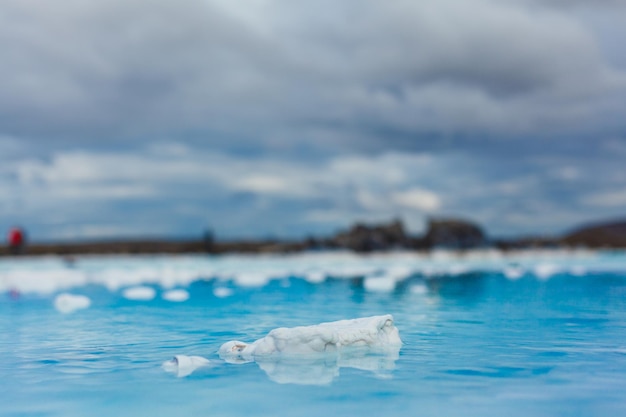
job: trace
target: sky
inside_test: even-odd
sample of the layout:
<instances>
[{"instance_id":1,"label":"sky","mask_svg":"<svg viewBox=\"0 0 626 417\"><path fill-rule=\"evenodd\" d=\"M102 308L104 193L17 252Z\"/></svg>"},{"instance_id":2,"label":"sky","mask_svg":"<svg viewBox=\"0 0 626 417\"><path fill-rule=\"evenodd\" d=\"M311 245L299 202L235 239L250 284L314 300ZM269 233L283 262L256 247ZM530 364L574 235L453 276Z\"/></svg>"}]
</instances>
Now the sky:
<instances>
[{"instance_id":1,"label":"sky","mask_svg":"<svg viewBox=\"0 0 626 417\"><path fill-rule=\"evenodd\" d=\"M622 0L397 0L391 1L353 0L298 2L283 0L61 0L0 0L0 229L22 224L32 241L137 237L199 237L208 228L219 238L324 236L357 222L381 222L400 217L411 232L422 233L430 217L459 217L479 223L491 237L563 233L583 223L626 217L626 3Z\"/></svg>"}]
</instances>

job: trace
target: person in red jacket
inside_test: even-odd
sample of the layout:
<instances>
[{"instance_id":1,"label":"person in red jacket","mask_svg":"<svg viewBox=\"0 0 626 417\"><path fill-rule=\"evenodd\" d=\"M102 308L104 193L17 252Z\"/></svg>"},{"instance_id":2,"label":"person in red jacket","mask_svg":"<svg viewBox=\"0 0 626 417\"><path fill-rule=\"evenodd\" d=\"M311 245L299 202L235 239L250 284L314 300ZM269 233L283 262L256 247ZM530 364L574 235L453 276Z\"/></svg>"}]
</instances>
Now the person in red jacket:
<instances>
[{"instance_id":1,"label":"person in red jacket","mask_svg":"<svg viewBox=\"0 0 626 417\"><path fill-rule=\"evenodd\" d=\"M19 227L14 227L10 229L7 237L9 249L12 255L16 255L22 253L25 243L25 234L23 230Z\"/></svg>"}]
</instances>

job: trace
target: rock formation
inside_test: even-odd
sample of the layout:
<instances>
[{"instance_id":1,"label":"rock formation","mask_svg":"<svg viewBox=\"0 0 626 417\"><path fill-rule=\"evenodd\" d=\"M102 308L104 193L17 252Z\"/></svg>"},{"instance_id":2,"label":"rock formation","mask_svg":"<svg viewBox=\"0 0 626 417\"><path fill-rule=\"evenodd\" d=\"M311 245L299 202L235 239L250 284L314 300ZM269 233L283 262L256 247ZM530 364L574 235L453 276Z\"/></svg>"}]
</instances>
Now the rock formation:
<instances>
[{"instance_id":1,"label":"rock formation","mask_svg":"<svg viewBox=\"0 0 626 417\"><path fill-rule=\"evenodd\" d=\"M340 232L330 240L330 246L349 249L359 252L367 252L379 250L384 250L407 247L409 246L409 239L404 229L403 223L399 220L394 220L388 224L368 225L360 223L355 224L352 228L344 232Z\"/></svg>"},{"instance_id":2,"label":"rock formation","mask_svg":"<svg viewBox=\"0 0 626 417\"><path fill-rule=\"evenodd\" d=\"M468 221L457 219L430 219L427 231L425 235L421 240L424 247L429 248L464 249L479 247L486 245L487 241L485 235L480 227Z\"/></svg>"},{"instance_id":3,"label":"rock formation","mask_svg":"<svg viewBox=\"0 0 626 417\"><path fill-rule=\"evenodd\" d=\"M565 235L561 240L562 243L569 246L583 246L592 248L607 247L626 247L626 220L610 222L591 225L583 227Z\"/></svg>"}]
</instances>

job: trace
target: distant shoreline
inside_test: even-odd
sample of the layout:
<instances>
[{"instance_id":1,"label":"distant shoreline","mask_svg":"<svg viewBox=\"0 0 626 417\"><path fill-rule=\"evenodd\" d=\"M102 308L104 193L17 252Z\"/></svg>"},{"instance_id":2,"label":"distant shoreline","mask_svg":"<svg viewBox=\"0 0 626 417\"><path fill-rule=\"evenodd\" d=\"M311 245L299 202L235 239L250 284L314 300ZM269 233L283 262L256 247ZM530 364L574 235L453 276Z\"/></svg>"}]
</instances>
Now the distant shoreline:
<instances>
[{"instance_id":1,"label":"distant shoreline","mask_svg":"<svg viewBox=\"0 0 626 417\"><path fill-rule=\"evenodd\" d=\"M216 242L209 245L201 240L190 240L186 241L176 240L134 240L130 240L70 243L35 243L27 245L19 256L26 255L76 255L119 254L178 254L211 253L216 254L240 252L245 253L270 253L302 251L307 249L300 243L254 241L230 242ZM8 246L4 245L0 247L0 256L11 256Z\"/></svg>"},{"instance_id":2,"label":"distant shoreline","mask_svg":"<svg viewBox=\"0 0 626 417\"><path fill-rule=\"evenodd\" d=\"M95 241L89 242L33 243L25 245L20 255L50 255L71 256L75 255L154 254L227 254L232 253L265 254L295 253L308 251L331 250L347 250L359 253L382 252L395 250L426 251L440 248L444 249L463 250L486 248L493 248L505 251L529 249L581 248L598 249L626 248L626 221L600 223L576 229L567 235L556 237L530 237L506 239L488 239L479 226L466 220L456 219L438 219L430 221L426 233L420 237L407 234L402 223L399 219L386 224L369 225L356 224L349 229L326 238L309 238L291 241L283 240L262 240L216 241L211 238L182 240L151 239ZM4 245L0 247L0 256L12 256L8 246Z\"/></svg>"}]
</instances>

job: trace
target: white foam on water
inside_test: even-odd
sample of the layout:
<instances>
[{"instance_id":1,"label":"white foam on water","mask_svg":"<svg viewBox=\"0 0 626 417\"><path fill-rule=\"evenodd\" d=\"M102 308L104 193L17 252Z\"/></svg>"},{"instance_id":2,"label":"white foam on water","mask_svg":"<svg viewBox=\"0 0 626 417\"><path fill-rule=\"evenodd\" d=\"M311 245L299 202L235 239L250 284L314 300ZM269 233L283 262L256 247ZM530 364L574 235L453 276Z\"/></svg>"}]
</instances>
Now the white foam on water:
<instances>
[{"instance_id":1,"label":"white foam on water","mask_svg":"<svg viewBox=\"0 0 626 417\"><path fill-rule=\"evenodd\" d=\"M162 298L168 301L175 302L183 302L188 300L190 296L189 292L185 290L179 289L177 290L171 290L167 291L162 294Z\"/></svg>"},{"instance_id":2,"label":"white foam on water","mask_svg":"<svg viewBox=\"0 0 626 417\"><path fill-rule=\"evenodd\" d=\"M200 368L211 366L210 360L200 356L175 355L171 360L166 361L162 364L162 368L167 372L175 374L178 377L186 377L196 370Z\"/></svg>"},{"instance_id":3,"label":"white foam on water","mask_svg":"<svg viewBox=\"0 0 626 417\"><path fill-rule=\"evenodd\" d=\"M406 280L414 274L414 269L405 265L393 265L386 268L384 268L382 273L371 276L367 276L364 280L364 287L367 291L376 292L393 292L397 286L397 284Z\"/></svg>"},{"instance_id":4,"label":"white foam on water","mask_svg":"<svg viewBox=\"0 0 626 417\"><path fill-rule=\"evenodd\" d=\"M136 286L138 287L133 287L125 289L122 293L123 297L130 300L143 301L148 301L154 299L156 295L156 291L153 288L145 286Z\"/></svg>"},{"instance_id":5,"label":"white foam on water","mask_svg":"<svg viewBox=\"0 0 626 417\"><path fill-rule=\"evenodd\" d=\"M91 305L91 301L89 297L82 295L78 295L67 293L63 293L56 296L54 300L54 306L56 310L64 314L68 314L78 310L85 309Z\"/></svg>"},{"instance_id":6,"label":"white foam on water","mask_svg":"<svg viewBox=\"0 0 626 417\"><path fill-rule=\"evenodd\" d=\"M569 272L573 275L601 272L626 272L626 263L623 256L617 257L612 253L577 250L524 250L504 253L496 250L484 250L457 252L437 250L431 253L401 252L364 255L342 252L303 253L287 255L227 255L215 257L195 256L174 257L170 256L93 256L78 257L71 263L65 262L62 257L22 258L18 260L0 259L0 292L12 291L21 294L50 295L89 285L103 286L115 293L126 288L146 286L153 287L159 286L165 290L186 287L199 280L221 279L240 287L263 287L272 280L299 277L313 284L321 284L330 278L341 279L363 278L367 291L391 291L398 283L418 274L428 279L471 272L500 272L510 279L517 279L521 271L506 268L514 266L541 279L547 279L559 272Z\"/></svg>"},{"instance_id":7,"label":"white foam on water","mask_svg":"<svg viewBox=\"0 0 626 417\"><path fill-rule=\"evenodd\" d=\"M86 285L88 282L86 274L80 271L75 271L68 269L60 269L55 268L47 270L29 270L31 269L3 271L0 274L0 290L4 291L13 290L23 293L33 293L41 295L49 295L56 292Z\"/></svg>"}]
</instances>

